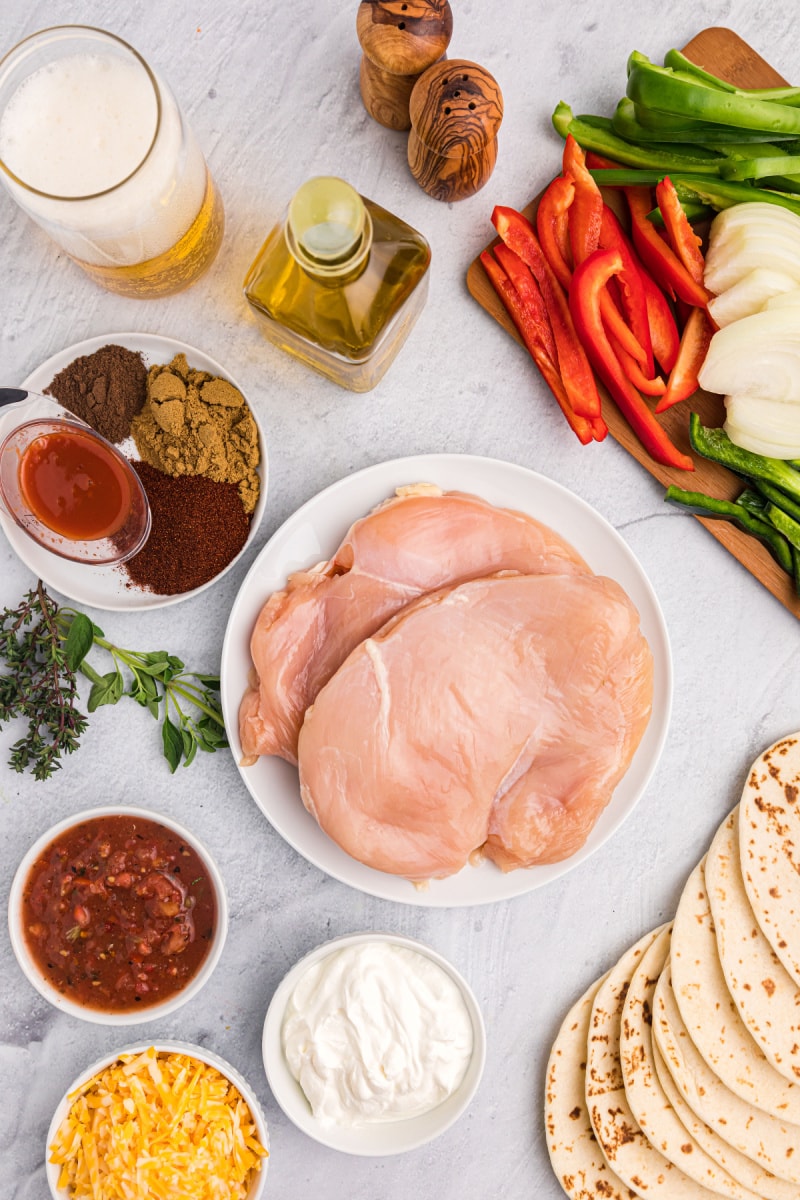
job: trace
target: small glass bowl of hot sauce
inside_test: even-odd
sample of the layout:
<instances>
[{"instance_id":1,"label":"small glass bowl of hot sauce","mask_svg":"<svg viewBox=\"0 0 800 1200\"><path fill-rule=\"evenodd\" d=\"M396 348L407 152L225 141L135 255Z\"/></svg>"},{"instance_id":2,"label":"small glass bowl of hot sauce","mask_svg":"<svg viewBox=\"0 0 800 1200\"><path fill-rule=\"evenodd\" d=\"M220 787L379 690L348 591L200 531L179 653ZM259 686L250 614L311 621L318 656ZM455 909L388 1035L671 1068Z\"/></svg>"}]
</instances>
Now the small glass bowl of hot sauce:
<instances>
[{"instance_id":1,"label":"small glass bowl of hot sauce","mask_svg":"<svg viewBox=\"0 0 800 1200\"><path fill-rule=\"evenodd\" d=\"M150 533L151 517L146 494L132 465L115 446L78 419L52 417L32 419L19 424L0 445L0 499L16 523L40 546L71 561L98 565L122 563L139 551Z\"/></svg>"}]
</instances>

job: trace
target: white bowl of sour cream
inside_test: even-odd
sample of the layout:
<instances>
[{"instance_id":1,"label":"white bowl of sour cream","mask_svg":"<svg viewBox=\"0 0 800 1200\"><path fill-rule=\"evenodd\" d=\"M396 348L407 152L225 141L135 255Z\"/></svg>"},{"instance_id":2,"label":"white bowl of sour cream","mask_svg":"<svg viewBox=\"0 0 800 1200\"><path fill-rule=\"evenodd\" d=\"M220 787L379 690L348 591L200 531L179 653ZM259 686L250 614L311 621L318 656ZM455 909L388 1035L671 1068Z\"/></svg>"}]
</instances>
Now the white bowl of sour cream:
<instances>
[{"instance_id":1,"label":"white bowl of sour cream","mask_svg":"<svg viewBox=\"0 0 800 1200\"><path fill-rule=\"evenodd\" d=\"M267 1080L279 1105L298 1128L325 1146L359 1156L385 1156L414 1150L443 1133L465 1112L478 1087L485 1063L486 1037L481 1011L468 984L448 961L420 941L388 933L360 933L333 939L309 953L290 970L275 991L265 1018L262 1047Z\"/></svg>"}]
</instances>

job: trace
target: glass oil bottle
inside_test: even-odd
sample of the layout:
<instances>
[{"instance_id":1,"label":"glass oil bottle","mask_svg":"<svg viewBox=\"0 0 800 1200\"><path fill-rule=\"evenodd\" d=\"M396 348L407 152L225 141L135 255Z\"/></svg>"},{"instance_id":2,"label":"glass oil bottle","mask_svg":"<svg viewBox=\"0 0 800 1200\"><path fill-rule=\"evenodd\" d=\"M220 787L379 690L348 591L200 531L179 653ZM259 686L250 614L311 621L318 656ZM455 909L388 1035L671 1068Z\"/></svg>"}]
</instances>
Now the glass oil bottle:
<instances>
[{"instance_id":1,"label":"glass oil bottle","mask_svg":"<svg viewBox=\"0 0 800 1200\"><path fill-rule=\"evenodd\" d=\"M427 298L430 249L426 240L409 225L359 193L346 182L334 177L315 177L302 185L290 202L284 220L272 230L248 272L244 285L246 298L262 322L264 332L271 341L342 386L357 392L368 391L379 382L412 328Z\"/></svg>"}]
</instances>

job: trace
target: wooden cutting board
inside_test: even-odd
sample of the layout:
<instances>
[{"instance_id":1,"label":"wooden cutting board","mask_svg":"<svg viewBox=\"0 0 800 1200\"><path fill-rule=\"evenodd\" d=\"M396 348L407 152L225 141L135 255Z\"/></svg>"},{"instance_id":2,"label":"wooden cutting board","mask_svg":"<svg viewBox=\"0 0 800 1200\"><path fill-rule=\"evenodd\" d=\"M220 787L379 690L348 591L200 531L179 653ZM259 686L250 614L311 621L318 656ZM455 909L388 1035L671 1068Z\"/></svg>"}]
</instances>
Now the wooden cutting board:
<instances>
[{"instance_id":1,"label":"wooden cutting board","mask_svg":"<svg viewBox=\"0 0 800 1200\"><path fill-rule=\"evenodd\" d=\"M703 30L684 47L684 53L696 63L737 86L749 88L782 86L787 82L762 58L735 33L725 28L715 27ZM732 500L743 487L741 480L724 468L694 455L696 470L692 473L665 467L653 461L642 447L602 386L603 414L612 436L656 478L665 486L671 484ZM795 593L792 581L759 542L726 521L696 518L758 579L796 616L800 617L800 599ZM674 442L683 452L691 453L688 435L688 413L697 410L705 425L718 426L725 420L722 398L701 391L689 400L668 410L659 417ZM466 284L477 302L519 342L519 336L477 257L468 268ZM521 211L533 219L538 203L537 197ZM553 176L561 170L558 158L554 155ZM565 425L566 436L574 436ZM602 448L597 446L595 453L602 454Z\"/></svg>"}]
</instances>

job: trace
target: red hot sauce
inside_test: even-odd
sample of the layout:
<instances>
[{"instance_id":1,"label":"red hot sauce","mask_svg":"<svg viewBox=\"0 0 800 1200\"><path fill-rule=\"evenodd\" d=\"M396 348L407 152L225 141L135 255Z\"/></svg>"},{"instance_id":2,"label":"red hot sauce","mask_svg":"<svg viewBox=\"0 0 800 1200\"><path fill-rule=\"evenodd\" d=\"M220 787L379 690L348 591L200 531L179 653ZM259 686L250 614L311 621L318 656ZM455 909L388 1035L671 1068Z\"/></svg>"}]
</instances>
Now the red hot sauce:
<instances>
[{"instance_id":1,"label":"red hot sauce","mask_svg":"<svg viewBox=\"0 0 800 1200\"><path fill-rule=\"evenodd\" d=\"M67 830L45 848L30 870L23 892L23 930L28 949L45 977L62 994L74 1002L95 1009L121 1013L161 1003L182 989L194 977L208 952L215 927L216 911L213 883L200 857L177 833L153 821L125 814L90 819Z\"/></svg>"},{"instance_id":2,"label":"red hot sauce","mask_svg":"<svg viewBox=\"0 0 800 1200\"><path fill-rule=\"evenodd\" d=\"M23 453L19 468L19 484L25 502L36 517L51 530L70 540L96 540L111 536L121 528L130 512L132 504L131 486L122 465L111 450L89 433L76 428L42 434L34 439Z\"/></svg>"}]
</instances>

